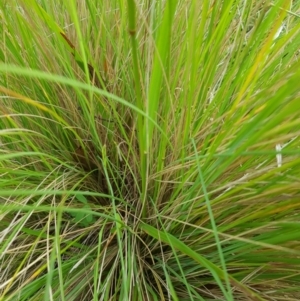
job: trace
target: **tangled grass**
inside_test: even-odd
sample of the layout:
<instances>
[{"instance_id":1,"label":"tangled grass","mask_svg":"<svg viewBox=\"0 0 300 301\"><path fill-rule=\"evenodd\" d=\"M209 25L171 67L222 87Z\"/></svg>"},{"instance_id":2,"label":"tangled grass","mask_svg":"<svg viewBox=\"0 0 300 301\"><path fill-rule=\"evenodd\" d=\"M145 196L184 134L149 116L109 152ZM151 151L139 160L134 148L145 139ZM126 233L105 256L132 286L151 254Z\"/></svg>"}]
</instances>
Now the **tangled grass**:
<instances>
[{"instance_id":1,"label":"tangled grass","mask_svg":"<svg viewBox=\"0 0 300 301\"><path fill-rule=\"evenodd\" d=\"M63 301L122 300L299 300L300 236L299 225L300 209L299 90L300 70L298 49L300 44L299 1L176 1L94 1L69 1L3 0L0 5L1 21L0 74L0 213L0 300L59 300Z\"/></svg>"}]
</instances>

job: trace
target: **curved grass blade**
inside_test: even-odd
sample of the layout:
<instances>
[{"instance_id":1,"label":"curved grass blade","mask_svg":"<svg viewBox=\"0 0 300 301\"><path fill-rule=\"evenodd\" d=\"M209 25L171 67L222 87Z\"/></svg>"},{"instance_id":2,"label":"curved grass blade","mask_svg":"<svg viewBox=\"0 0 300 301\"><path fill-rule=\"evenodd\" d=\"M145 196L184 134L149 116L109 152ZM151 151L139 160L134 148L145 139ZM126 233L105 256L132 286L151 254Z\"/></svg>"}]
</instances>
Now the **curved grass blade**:
<instances>
[{"instance_id":1,"label":"curved grass blade","mask_svg":"<svg viewBox=\"0 0 300 301\"><path fill-rule=\"evenodd\" d=\"M140 226L141 230L145 231L148 235L169 245L173 248L179 251L193 259L198 263L208 269L212 275L217 283L218 283L224 294L228 295L223 286L221 280L223 281L226 279L225 272L217 266L210 261L193 250L188 246L178 239L169 233L163 232L155 228L150 225L145 223L141 223ZM235 287L241 291L246 295L252 300L259 301L264 301L265 299L261 297L244 285L238 281L232 276L228 275L232 286Z\"/></svg>"}]
</instances>

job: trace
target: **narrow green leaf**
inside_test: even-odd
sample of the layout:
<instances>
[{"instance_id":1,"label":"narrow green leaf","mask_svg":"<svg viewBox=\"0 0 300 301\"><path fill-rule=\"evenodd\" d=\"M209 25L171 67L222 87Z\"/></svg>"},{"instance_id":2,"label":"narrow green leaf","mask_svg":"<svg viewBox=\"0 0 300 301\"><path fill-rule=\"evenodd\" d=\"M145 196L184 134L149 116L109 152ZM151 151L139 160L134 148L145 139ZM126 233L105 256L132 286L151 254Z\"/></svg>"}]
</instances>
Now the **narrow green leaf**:
<instances>
[{"instance_id":1,"label":"narrow green leaf","mask_svg":"<svg viewBox=\"0 0 300 301\"><path fill-rule=\"evenodd\" d=\"M155 228L150 225L145 223L140 223L140 229L145 232L152 237L171 246L173 248L188 256L207 269L213 276L215 280L226 296L227 294L221 281L226 279L224 271L210 261L193 250L184 243L169 233L163 232ZM246 286L239 282L234 278L232 276L228 275L232 285L238 288L254 300L264 301L265 299L260 296Z\"/></svg>"}]
</instances>

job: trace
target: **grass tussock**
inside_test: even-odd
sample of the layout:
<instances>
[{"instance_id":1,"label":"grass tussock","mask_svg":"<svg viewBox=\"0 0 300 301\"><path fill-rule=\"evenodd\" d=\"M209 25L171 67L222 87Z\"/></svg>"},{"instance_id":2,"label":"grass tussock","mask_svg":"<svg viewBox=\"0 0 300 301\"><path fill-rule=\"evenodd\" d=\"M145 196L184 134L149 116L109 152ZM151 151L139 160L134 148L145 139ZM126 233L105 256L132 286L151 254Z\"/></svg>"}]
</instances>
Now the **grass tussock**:
<instances>
[{"instance_id":1,"label":"grass tussock","mask_svg":"<svg viewBox=\"0 0 300 301\"><path fill-rule=\"evenodd\" d=\"M300 237L299 225L300 211L299 89L300 1L295 1L153 1L64 1L13 0L0 2L1 27L0 74L0 300L59 300L63 301L120 300L300 300Z\"/></svg>"}]
</instances>

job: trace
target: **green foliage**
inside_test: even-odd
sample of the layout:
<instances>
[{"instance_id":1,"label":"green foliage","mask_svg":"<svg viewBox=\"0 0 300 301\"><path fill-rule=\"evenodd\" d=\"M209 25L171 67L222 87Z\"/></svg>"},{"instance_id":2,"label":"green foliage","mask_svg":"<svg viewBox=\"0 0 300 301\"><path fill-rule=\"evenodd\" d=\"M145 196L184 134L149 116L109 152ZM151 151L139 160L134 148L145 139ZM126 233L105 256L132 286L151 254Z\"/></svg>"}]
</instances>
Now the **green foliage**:
<instances>
[{"instance_id":1,"label":"green foliage","mask_svg":"<svg viewBox=\"0 0 300 301\"><path fill-rule=\"evenodd\" d=\"M90 226L91 225L95 223L95 219L93 215L89 213L81 212L75 212L70 214L74 217L74 221L84 227ZM89 212L91 210L90 205L89 205L87 200L83 195L79 194L75 197L77 197L77 200L83 203L82 209L88 209Z\"/></svg>"},{"instance_id":2,"label":"green foliage","mask_svg":"<svg viewBox=\"0 0 300 301\"><path fill-rule=\"evenodd\" d=\"M55 300L262 300L299 300L300 236L299 226L300 210L300 140L299 48L300 42L299 1L220 1L164 1L160 0L96 1L69 1L5 0L0 2L1 26L0 75L0 301Z\"/></svg>"}]
</instances>

